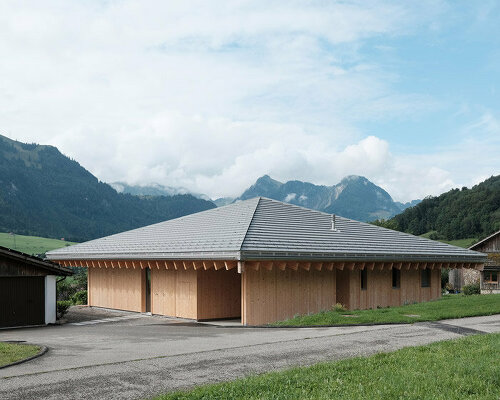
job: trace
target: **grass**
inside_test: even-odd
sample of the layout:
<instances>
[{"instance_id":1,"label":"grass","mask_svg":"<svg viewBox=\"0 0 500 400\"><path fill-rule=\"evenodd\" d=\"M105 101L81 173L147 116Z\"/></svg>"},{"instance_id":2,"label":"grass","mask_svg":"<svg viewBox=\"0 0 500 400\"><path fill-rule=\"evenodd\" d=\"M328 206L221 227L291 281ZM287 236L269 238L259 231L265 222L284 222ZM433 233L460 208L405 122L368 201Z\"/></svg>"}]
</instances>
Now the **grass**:
<instances>
[{"instance_id":1,"label":"grass","mask_svg":"<svg viewBox=\"0 0 500 400\"><path fill-rule=\"evenodd\" d=\"M32 255L42 254L48 251L67 246L76 243L59 240L34 236L14 235L7 233L0 233L0 245L5 247Z\"/></svg>"},{"instance_id":2,"label":"grass","mask_svg":"<svg viewBox=\"0 0 500 400\"><path fill-rule=\"evenodd\" d=\"M433 321L437 320L496 314L500 314L500 294L478 295L467 296L460 294L444 295L438 300L401 306L367 310L346 311L333 309L314 314L298 316L288 320L276 322L273 326L302 326L325 325L348 325L378 323L410 323L422 321Z\"/></svg>"},{"instance_id":3,"label":"grass","mask_svg":"<svg viewBox=\"0 0 500 400\"><path fill-rule=\"evenodd\" d=\"M471 399L498 400L500 396L500 334L470 336L462 339L439 342L425 346L405 348L395 352L378 354L370 357L361 357L334 362L317 364L311 367L302 367L250 377L226 383L203 386L187 392L177 392L154 398L158 400L263 399L282 400L287 399L357 399L361 400L382 399L386 400L397 399L419 400L424 399L444 399L448 400Z\"/></svg>"},{"instance_id":4,"label":"grass","mask_svg":"<svg viewBox=\"0 0 500 400\"><path fill-rule=\"evenodd\" d=\"M35 345L31 345L12 343L8 343L0 342L0 367L4 366L13 362L19 361L35 355L40 351L40 347Z\"/></svg>"},{"instance_id":5,"label":"grass","mask_svg":"<svg viewBox=\"0 0 500 400\"><path fill-rule=\"evenodd\" d=\"M451 241L445 240L438 240L438 241L460 247L464 248L468 248L479 241L478 240L477 238L463 238L465 239L449 240ZM429 239L431 235L436 234L437 234L437 231L430 231L426 233L425 233L419 236Z\"/></svg>"},{"instance_id":6,"label":"grass","mask_svg":"<svg viewBox=\"0 0 500 400\"><path fill-rule=\"evenodd\" d=\"M467 238L465 239L460 239L448 241L442 240L440 240L441 242L446 243L460 247L464 248L468 248L479 241L475 238Z\"/></svg>"}]
</instances>

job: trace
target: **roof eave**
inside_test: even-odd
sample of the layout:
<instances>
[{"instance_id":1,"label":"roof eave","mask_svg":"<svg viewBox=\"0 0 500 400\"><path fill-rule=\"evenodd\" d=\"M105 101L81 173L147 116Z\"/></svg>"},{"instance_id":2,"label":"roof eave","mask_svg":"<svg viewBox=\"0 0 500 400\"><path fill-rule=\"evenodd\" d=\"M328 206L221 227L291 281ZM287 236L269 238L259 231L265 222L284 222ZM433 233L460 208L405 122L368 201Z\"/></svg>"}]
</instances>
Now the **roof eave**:
<instances>
[{"instance_id":1,"label":"roof eave","mask_svg":"<svg viewBox=\"0 0 500 400\"><path fill-rule=\"evenodd\" d=\"M156 253L69 253L65 254L61 253L48 255L49 259L54 261L63 260L240 260L240 252L230 251L217 251L215 252L194 252L178 253L174 252Z\"/></svg>"},{"instance_id":2,"label":"roof eave","mask_svg":"<svg viewBox=\"0 0 500 400\"><path fill-rule=\"evenodd\" d=\"M468 255L444 255L428 253L429 254L392 254L370 253L342 253L306 252L276 251L241 251L241 260L267 260L271 259L290 260L327 261L399 261L403 262L407 261L416 262L446 262L469 263L486 263L487 255L480 253Z\"/></svg>"}]
</instances>

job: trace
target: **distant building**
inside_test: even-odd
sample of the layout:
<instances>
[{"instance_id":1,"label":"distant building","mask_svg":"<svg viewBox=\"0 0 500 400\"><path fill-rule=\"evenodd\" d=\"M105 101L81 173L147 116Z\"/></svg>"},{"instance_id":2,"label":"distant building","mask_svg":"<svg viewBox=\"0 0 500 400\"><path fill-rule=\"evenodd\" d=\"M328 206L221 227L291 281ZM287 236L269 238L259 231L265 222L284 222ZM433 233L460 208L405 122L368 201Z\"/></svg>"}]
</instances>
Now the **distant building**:
<instances>
[{"instance_id":1,"label":"distant building","mask_svg":"<svg viewBox=\"0 0 500 400\"><path fill-rule=\"evenodd\" d=\"M297 314L308 314L330 309L338 302L351 309L361 309L392 306L435 299L441 297L441 268L481 269L487 258L484 254L419 237L265 198L259 197L76 245L47 252L48 258L65 266L88 266L88 305L202 320L241 317L243 325L257 325L290 318Z\"/></svg>"},{"instance_id":2,"label":"distant building","mask_svg":"<svg viewBox=\"0 0 500 400\"><path fill-rule=\"evenodd\" d=\"M42 325L56 322L56 276L68 276L73 274L71 270L51 262L0 246L0 328L36 325Z\"/></svg>"},{"instance_id":3,"label":"distant building","mask_svg":"<svg viewBox=\"0 0 500 400\"><path fill-rule=\"evenodd\" d=\"M463 286L476 283L480 283L481 293L500 293L499 279L500 271L500 231L499 231L471 246L468 249L488 254L483 271L468 269L470 270L459 269L450 271L449 277L449 281L455 290L462 290Z\"/></svg>"},{"instance_id":4,"label":"distant building","mask_svg":"<svg viewBox=\"0 0 500 400\"><path fill-rule=\"evenodd\" d=\"M484 269L480 274L481 293L500 293L499 277L500 275L500 230L481 241L470 247L473 250L482 252L488 254Z\"/></svg>"}]
</instances>

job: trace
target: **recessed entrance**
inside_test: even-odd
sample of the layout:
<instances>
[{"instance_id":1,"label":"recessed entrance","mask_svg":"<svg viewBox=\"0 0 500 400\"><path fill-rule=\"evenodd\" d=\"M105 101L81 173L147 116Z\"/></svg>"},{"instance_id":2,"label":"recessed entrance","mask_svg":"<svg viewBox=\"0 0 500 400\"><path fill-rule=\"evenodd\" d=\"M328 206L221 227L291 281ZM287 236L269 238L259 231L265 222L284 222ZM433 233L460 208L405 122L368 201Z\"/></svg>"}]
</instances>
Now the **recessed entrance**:
<instances>
[{"instance_id":1,"label":"recessed entrance","mask_svg":"<svg viewBox=\"0 0 500 400\"><path fill-rule=\"evenodd\" d=\"M147 269L144 269L145 277L145 312L151 312L151 271L149 268L145 268Z\"/></svg>"}]
</instances>

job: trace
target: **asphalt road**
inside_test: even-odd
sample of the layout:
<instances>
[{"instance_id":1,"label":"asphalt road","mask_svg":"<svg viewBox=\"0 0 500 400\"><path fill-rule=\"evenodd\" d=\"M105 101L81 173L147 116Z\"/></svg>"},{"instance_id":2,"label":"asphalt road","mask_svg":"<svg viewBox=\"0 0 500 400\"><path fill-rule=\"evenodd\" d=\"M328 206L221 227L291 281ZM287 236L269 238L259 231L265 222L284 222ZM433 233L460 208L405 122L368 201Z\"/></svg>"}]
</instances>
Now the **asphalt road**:
<instances>
[{"instance_id":1,"label":"asphalt road","mask_svg":"<svg viewBox=\"0 0 500 400\"><path fill-rule=\"evenodd\" d=\"M16 340L45 345L50 349L47 354L33 361L0 370L0 399L141 399L169 391L201 384L229 380L253 374L295 366L395 350L403 347L418 345L480 333L500 332L500 315L409 325L385 325L362 327L283 329L249 328L198 324L163 318L124 313L119 315L100 315L100 320L80 325L70 324L58 326L0 331L0 341Z\"/></svg>"}]
</instances>

